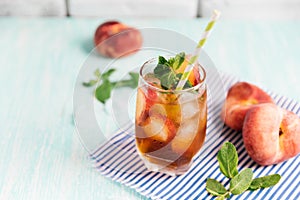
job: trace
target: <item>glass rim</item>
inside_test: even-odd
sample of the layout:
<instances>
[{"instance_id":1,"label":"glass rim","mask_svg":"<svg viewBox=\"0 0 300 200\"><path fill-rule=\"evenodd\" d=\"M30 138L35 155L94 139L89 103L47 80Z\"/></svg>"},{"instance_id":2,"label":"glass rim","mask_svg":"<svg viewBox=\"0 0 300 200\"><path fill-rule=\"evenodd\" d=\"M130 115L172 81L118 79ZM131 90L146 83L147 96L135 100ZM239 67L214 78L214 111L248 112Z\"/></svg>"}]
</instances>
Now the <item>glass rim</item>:
<instances>
[{"instance_id":1,"label":"glass rim","mask_svg":"<svg viewBox=\"0 0 300 200\"><path fill-rule=\"evenodd\" d=\"M156 60L158 60L158 58L154 57L156 58L152 58L144 63L140 69L139 74L139 75L141 79L144 83L145 84L152 89L153 89L160 92L169 93L176 93L185 92L194 91L198 89L203 85L205 84L206 76L206 72L204 68L198 63L198 66L197 66L203 73L203 77L198 84L190 88L189 88L178 90L175 89L175 90L170 89L168 90L156 87L150 84L144 79L143 74L142 72L146 65ZM195 67L195 63L194 66L192 67Z\"/></svg>"}]
</instances>

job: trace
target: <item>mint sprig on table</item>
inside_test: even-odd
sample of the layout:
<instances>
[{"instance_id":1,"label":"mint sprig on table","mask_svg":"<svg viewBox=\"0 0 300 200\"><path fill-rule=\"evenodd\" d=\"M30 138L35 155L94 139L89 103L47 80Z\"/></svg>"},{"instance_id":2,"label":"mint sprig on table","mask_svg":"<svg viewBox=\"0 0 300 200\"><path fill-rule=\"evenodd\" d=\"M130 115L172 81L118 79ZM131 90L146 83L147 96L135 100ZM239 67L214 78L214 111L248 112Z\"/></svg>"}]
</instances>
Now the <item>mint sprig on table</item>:
<instances>
[{"instance_id":1,"label":"mint sprig on table","mask_svg":"<svg viewBox=\"0 0 300 200\"><path fill-rule=\"evenodd\" d=\"M130 78L126 80L116 81L110 81L109 79L112 74L117 70L115 69L110 69L104 73L102 75L99 69L97 69L94 73L96 79L93 79L88 82L83 82L83 86L87 87L91 87L101 82L101 84L97 86L96 90L95 91L95 96L97 100L104 104L109 99L111 95L111 91L115 88L125 87L136 88L138 84L138 80L139 76L138 73L133 72L129 72L129 74Z\"/></svg>"},{"instance_id":2,"label":"mint sprig on table","mask_svg":"<svg viewBox=\"0 0 300 200\"><path fill-rule=\"evenodd\" d=\"M176 87L181 78L182 74L183 73L177 73L176 70L180 68L180 67L183 63L185 59L185 54L186 53L182 52L171 58L167 60L163 56L159 56L158 61L158 63L154 70L154 76L160 80L161 86L163 89L168 90L174 90ZM184 89L192 87L192 84L188 81L187 81L184 87Z\"/></svg>"},{"instance_id":3,"label":"mint sprig on table","mask_svg":"<svg viewBox=\"0 0 300 200\"><path fill-rule=\"evenodd\" d=\"M235 195L241 194L247 190L254 190L266 188L276 185L279 181L281 177L279 174L275 174L253 179L253 173L251 169L247 168L243 170L239 173L237 169L238 163L238 157L236 149L234 145L229 142L225 142L219 151L217 157L219 163L220 169L223 175L230 179L230 186L228 190L224 187L221 183L214 179L208 178L206 182L206 190L212 195L218 197L215 199L221 200L226 198L230 198L230 194Z\"/></svg>"}]
</instances>

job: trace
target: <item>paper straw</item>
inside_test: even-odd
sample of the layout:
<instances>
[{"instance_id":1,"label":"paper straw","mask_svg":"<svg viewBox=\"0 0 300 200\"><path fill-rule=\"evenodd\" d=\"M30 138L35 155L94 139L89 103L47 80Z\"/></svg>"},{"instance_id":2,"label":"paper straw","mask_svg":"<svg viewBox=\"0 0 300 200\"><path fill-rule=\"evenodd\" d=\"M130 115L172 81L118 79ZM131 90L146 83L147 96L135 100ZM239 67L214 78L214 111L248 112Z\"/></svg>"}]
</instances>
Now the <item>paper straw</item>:
<instances>
[{"instance_id":1,"label":"paper straw","mask_svg":"<svg viewBox=\"0 0 300 200\"><path fill-rule=\"evenodd\" d=\"M199 41L194 53L190 59L189 58L189 63L184 72L176 88L176 90L182 90L193 68L194 63L197 61L201 51L206 41L209 36L214 25L216 21L219 17L220 16L220 12L216 10L214 10L210 21L207 25L203 34L202 35L201 40Z\"/></svg>"}]
</instances>

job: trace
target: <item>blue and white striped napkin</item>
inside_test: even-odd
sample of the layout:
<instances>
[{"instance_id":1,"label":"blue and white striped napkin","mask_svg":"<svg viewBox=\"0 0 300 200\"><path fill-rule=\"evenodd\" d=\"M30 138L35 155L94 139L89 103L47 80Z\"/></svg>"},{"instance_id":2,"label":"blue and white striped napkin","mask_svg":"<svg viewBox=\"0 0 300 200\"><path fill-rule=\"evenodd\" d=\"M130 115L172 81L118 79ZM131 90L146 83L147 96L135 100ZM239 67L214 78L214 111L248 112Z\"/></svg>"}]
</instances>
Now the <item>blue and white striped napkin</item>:
<instances>
[{"instance_id":1,"label":"blue and white striped napkin","mask_svg":"<svg viewBox=\"0 0 300 200\"><path fill-rule=\"evenodd\" d=\"M285 199L300 199L300 155L279 164L265 167L257 165L247 154L244 147L241 133L226 127L215 125L220 117L220 112L218 108L209 103L208 106L208 118L207 133L204 145L194 159L192 167L186 174L174 177L160 173L148 171L140 159L136 151L134 133L134 125L132 124L115 134L112 138L93 153L91 155L94 164L101 174L132 188L146 197L153 199L211 199L215 198L208 194L205 188L205 184L208 177L216 179L224 184L228 189L229 181L220 172L216 155L222 144L226 141L230 141L236 146L239 157L239 164L238 168L241 169L248 167L253 169L254 173L254 177L258 177L276 173L280 174L282 177L280 181L276 186L266 189L252 192L248 191L239 196L232 196L232 199ZM279 106L300 115L300 103L282 96L268 92ZM223 86L227 89L238 80L230 76L222 76Z\"/></svg>"}]
</instances>

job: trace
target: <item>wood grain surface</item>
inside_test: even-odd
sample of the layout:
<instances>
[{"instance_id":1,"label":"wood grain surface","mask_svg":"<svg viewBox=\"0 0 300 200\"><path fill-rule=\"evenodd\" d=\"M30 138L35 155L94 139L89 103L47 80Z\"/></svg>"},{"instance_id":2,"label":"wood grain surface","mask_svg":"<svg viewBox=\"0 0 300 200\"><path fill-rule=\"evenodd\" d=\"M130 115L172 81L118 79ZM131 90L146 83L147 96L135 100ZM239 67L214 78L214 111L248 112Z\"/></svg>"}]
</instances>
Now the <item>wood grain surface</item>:
<instances>
[{"instance_id":1,"label":"wood grain surface","mask_svg":"<svg viewBox=\"0 0 300 200\"><path fill-rule=\"evenodd\" d=\"M34 19L0 18L0 89L1 93L0 102L0 199L139 199L146 199L134 191L101 176L90 164L87 153L81 145L75 129L72 113L72 97L74 84L77 73L92 47L92 38L96 27L105 19L84 19L70 18L62 19L54 18ZM220 70L236 75L242 79L300 101L300 56L299 52L300 42L300 21L224 21L220 20L205 47L207 52ZM206 24L208 19L187 19L183 20L161 19L149 20L119 19L127 24L138 27L157 27L166 28L177 31L197 40Z\"/></svg>"}]
</instances>

